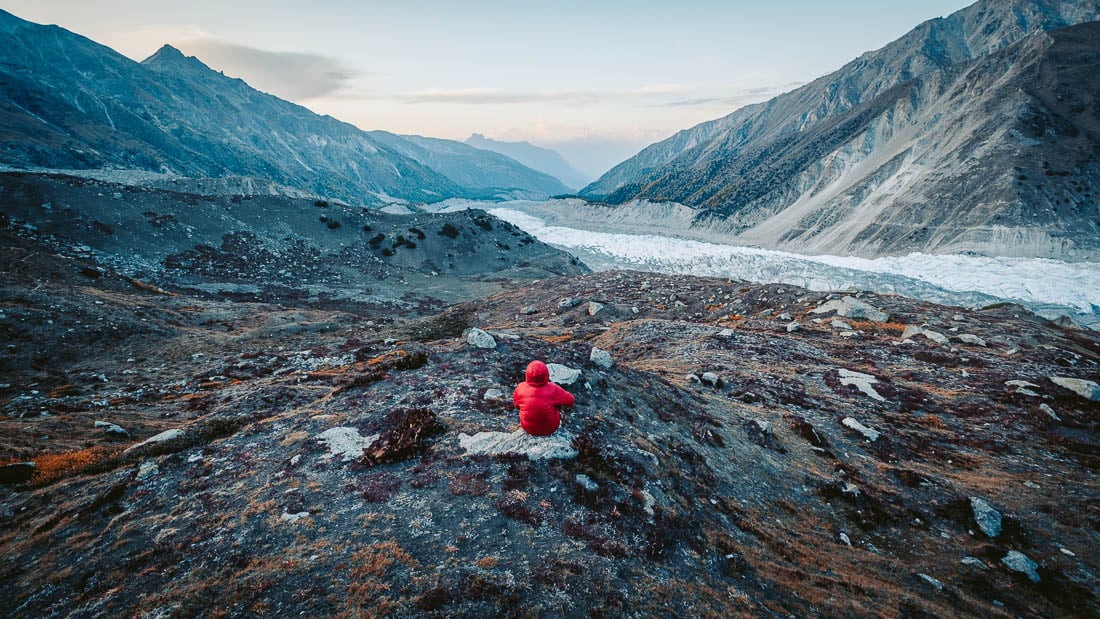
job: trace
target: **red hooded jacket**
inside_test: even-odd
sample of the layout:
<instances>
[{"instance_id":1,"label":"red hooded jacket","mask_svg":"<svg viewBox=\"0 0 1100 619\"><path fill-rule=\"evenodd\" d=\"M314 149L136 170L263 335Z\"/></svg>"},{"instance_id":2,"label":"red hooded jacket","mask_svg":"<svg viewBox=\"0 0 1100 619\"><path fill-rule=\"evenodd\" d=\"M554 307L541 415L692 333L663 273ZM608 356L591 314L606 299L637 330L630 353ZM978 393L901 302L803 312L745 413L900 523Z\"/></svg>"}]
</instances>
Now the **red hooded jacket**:
<instances>
[{"instance_id":1,"label":"red hooded jacket","mask_svg":"<svg viewBox=\"0 0 1100 619\"><path fill-rule=\"evenodd\" d=\"M526 380L515 388L513 399L515 406L519 408L521 426L529 434L540 436L550 435L560 427L560 414L558 406L573 406L575 397L558 385L549 381L549 371L547 365L541 361L531 361L526 370Z\"/></svg>"}]
</instances>

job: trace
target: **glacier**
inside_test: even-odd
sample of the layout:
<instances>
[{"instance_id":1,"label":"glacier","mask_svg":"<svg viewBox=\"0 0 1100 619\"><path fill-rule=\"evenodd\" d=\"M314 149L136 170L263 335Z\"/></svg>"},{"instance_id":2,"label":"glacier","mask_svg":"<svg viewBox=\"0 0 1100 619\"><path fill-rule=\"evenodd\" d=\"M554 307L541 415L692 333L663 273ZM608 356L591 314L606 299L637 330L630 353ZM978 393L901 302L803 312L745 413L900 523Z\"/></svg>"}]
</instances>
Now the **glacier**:
<instances>
[{"instance_id":1,"label":"glacier","mask_svg":"<svg viewBox=\"0 0 1100 619\"><path fill-rule=\"evenodd\" d=\"M523 210L536 203L522 201L498 203L469 201L451 201L440 210L480 208L523 229L537 239L574 254L594 270L631 269L676 274L722 277L753 282L797 285L817 292L855 289L897 294L940 304L976 308L1003 302L1014 302L1048 319L1069 316L1079 325L1094 329L1100 328L1100 263L1070 263L1047 259L919 254L871 259L828 255L809 255L691 240L656 234L621 234L553 225Z\"/></svg>"}]
</instances>

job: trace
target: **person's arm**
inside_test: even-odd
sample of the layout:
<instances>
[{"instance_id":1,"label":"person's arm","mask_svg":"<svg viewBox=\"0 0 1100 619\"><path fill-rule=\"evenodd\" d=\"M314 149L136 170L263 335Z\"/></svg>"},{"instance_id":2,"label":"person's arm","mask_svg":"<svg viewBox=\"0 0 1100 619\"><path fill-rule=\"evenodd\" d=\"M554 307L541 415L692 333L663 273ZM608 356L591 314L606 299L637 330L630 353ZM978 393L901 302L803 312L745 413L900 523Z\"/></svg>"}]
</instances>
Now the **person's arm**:
<instances>
[{"instance_id":1,"label":"person's arm","mask_svg":"<svg viewBox=\"0 0 1100 619\"><path fill-rule=\"evenodd\" d=\"M575 399L573 395L559 386L558 389L557 400L557 405L566 407L574 405Z\"/></svg>"}]
</instances>

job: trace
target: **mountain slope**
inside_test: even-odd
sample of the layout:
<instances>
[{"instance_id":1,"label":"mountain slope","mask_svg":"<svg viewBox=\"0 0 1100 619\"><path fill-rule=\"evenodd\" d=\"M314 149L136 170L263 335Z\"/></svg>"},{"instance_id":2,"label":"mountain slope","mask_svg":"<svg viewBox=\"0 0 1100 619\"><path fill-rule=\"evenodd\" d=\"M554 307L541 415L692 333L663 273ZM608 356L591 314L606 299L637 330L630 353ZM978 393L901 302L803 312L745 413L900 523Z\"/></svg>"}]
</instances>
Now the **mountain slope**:
<instances>
[{"instance_id":1,"label":"mountain slope","mask_svg":"<svg viewBox=\"0 0 1100 619\"><path fill-rule=\"evenodd\" d=\"M395 151L420 163L442 174L463 187L470 193L486 197L507 196L530 199L544 199L550 196L566 193L572 191L551 175L531 168L505 155L473 147L461 142L418 136L400 136L384 132L369 132L372 137Z\"/></svg>"},{"instance_id":2,"label":"mountain slope","mask_svg":"<svg viewBox=\"0 0 1100 619\"><path fill-rule=\"evenodd\" d=\"M465 139L465 143L476 148L487 150L503 154L531 168L545 173L555 177L573 191L586 185L590 179L572 167L557 151L533 145L527 142L513 142L493 140L476 133Z\"/></svg>"},{"instance_id":3,"label":"mountain slope","mask_svg":"<svg viewBox=\"0 0 1100 619\"><path fill-rule=\"evenodd\" d=\"M0 162L20 167L143 169L197 177L253 176L355 203L374 203L394 198L417 201L479 196L481 187L468 187L401 153L375 135L256 90L166 46L140 64L134 62L101 45L57 27L36 25L0 11L0 144ZM525 182L536 173L514 164L518 173L515 184L522 189L541 191Z\"/></svg>"},{"instance_id":4,"label":"mountain slope","mask_svg":"<svg viewBox=\"0 0 1100 619\"><path fill-rule=\"evenodd\" d=\"M1088 29L1045 35L1042 30L1100 16L1097 2L981 2L947 18L927 22L886 48L866 54L837 72L790 93L680 133L643 151L582 191L582 195L618 204L634 199L670 200L705 209L696 222L725 229L734 241L799 251L873 255L914 251L975 251L1078 258L1081 250L1096 249L1095 207L1090 192L1100 178L1093 153L1098 135L1091 117L1097 104L1095 31ZM878 228L892 225L914 227L908 235L896 229L884 234Z\"/></svg>"}]
</instances>

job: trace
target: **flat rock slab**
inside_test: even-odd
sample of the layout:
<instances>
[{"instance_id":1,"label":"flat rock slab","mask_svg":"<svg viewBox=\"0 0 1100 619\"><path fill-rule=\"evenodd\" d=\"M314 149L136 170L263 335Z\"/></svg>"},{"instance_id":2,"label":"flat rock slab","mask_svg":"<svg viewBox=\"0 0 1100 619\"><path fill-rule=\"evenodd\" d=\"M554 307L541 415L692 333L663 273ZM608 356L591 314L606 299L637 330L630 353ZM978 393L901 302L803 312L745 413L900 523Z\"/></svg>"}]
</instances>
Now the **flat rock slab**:
<instances>
[{"instance_id":1,"label":"flat rock slab","mask_svg":"<svg viewBox=\"0 0 1100 619\"><path fill-rule=\"evenodd\" d=\"M1051 381L1060 386L1070 390L1084 398L1093 401L1100 401L1100 386L1096 382L1084 379L1071 378L1067 377L1049 377Z\"/></svg>"},{"instance_id":2,"label":"flat rock slab","mask_svg":"<svg viewBox=\"0 0 1100 619\"><path fill-rule=\"evenodd\" d=\"M320 457L327 459L342 455L342 460L346 461L361 458L365 449L377 441L380 435L376 434L366 436L362 436L357 428L351 427L335 427L318 434L315 438L326 445L330 452Z\"/></svg>"},{"instance_id":3,"label":"flat rock slab","mask_svg":"<svg viewBox=\"0 0 1100 619\"><path fill-rule=\"evenodd\" d=\"M564 432L560 431L548 436L535 436L528 434L521 429L511 433L499 432L481 432L473 435L459 434L459 444L469 455L524 455L530 460L553 459L571 459L576 457L578 452L572 447L572 436Z\"/></svg>"},{"instance_id":4,"label":"flat rock slab","mask_svg":"<svg viewBox=\"0 0 1100 619\"><path fill-rule=\"evenodd\" d=\"M879 382L874 376L841 368L838 372L840 379L840 383L845 386L854 386L860 391L866 395L877 401L885 401L885 398L871 386Z\"/></svg>"}]
</instances>

